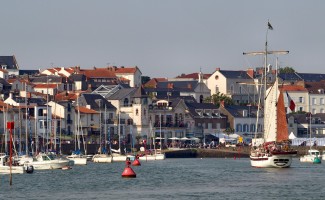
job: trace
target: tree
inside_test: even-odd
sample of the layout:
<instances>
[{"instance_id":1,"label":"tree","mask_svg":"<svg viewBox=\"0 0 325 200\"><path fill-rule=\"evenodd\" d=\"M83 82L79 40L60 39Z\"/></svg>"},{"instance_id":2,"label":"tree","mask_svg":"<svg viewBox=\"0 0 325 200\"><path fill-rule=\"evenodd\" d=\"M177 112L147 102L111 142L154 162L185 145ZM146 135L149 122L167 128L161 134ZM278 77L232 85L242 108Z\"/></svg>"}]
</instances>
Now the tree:
<instances>
[{"instance_id":1,"label":"tree","mask_svg":"<svg viewBox=\"0 0 325 200\"><path fill-rule=\"evenodd\" d=\"M229 135L235 132L235 130L233 128L229 127L225 129L225 131L229 138Z\"/></svg>"},{"instance_id":2,"label":"tree","mask_svg":"<svg viewBox=\"0 0 325 200\"><path fill-rule=\"evenodd\" d=\"M206 103L212 103L218 107L219 107L221 102L222 102L223 100L224 104L228 105L232 105L234 104L231 98L222 93L218 92L218 93L211 96L212 97L208 97L203 101Z\"/></svg>"},{"instance_id":3,"label":"tree","mask_svg":"<svg viewBox=\"0 0 325 200\"><path fill-rule=\"evenodd\" d=\"M281 68L279 69L279 73L281 73L286 74L295 73L295 70L291 67L287 66L283 68Z\"/></svg>"},{"instance_id":4,"label":"tree","mask_svg":"<svg viewBox=\"0 0 325 200\"><path fill-rule=\"evenodd\" d=\"M151 80L152 79L148 76L141 76L141 83L144 84Z\"/></svg>"}]
</instances>

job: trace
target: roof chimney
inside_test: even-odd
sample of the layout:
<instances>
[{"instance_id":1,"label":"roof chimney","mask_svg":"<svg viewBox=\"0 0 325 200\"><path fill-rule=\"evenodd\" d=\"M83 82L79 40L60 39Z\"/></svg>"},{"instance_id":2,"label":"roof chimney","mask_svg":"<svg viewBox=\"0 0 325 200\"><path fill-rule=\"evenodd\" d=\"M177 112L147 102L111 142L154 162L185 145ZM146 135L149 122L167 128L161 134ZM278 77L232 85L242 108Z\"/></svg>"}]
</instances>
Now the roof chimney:
<instances>
[{"instance_id":1,"label":"roof chimney","mask_svg":"<svg viewBox=\"0 0 325 200\"><path fill-rule=\"evenodd\" d=\"M216 71L220 71L220 70L219 66L217 69L216 67Z\"/></svg>"}]
</instances>

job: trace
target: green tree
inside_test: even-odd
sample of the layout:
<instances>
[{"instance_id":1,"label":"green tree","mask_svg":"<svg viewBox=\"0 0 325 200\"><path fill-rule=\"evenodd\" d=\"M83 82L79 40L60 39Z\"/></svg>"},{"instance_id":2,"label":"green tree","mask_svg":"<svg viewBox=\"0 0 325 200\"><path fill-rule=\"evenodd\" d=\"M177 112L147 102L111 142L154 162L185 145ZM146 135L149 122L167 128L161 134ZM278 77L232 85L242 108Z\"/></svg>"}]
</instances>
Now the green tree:
<instances>
[{"instance_id":1,"label":"green tree","mask_svg":"<svg viewBox=\"0 0 325 200\"><path fill-rule=\"evenodd\" d=\"M283 68L281 68L279 69L279 73L288 73L286 74L290 73L294 73L296 71L291 67L287 66Z\"/></svg>"},{"instance_id":2,"label":"green tree","mask_svg":"<svg viewBox=\"0 0 325 200\"><path fill-rule=\"evenodd\" d=\"M211 96L212 97L208 97L203 101L206 103L212 103L218 107L219 107L221 102L222 102L223 100L224 104L228 105L232 105L234 104L231 98L222 93L218 92L218 93Z\"/></svg>"},{"instance_id":3,"label":"green tree","mask_svg":"<svg viewBox=\"0 0 325 200\"><path fill-rule=\"evenodd\" d=\"M229 135L235 132L235 130L233 128L229 127L225 129L225 131L229 138Z\"/></svg>"}]
</instances>

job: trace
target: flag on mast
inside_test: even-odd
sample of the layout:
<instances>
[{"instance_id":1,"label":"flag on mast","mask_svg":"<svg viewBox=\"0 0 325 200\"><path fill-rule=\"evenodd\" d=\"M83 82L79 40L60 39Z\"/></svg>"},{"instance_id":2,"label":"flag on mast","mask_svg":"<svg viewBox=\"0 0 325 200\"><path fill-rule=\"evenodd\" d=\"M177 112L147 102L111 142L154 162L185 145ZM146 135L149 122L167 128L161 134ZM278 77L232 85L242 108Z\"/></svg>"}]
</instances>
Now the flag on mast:
<instances>
[{"instance_id":1,"label":"flag on mast","mask_svg":"<svg viewBox=\"0 0 325 200\"><path fill-rule=\"evenodd\" d=\"M288 99L288 106L292 112L293 111L295 110L295 103L294 102L289 95L287 91L286 90L286 94Z\"/></svg>"},{"instance_id":2,"label":"flag on mast","mask_svg":"<svg viewBox=\"0 0 325 200\"><path fill-rule=\"evenodd\" d=\"M268 22L268 29L273 30L273 28L269 21Z\"/></svg>"}]
</instances>

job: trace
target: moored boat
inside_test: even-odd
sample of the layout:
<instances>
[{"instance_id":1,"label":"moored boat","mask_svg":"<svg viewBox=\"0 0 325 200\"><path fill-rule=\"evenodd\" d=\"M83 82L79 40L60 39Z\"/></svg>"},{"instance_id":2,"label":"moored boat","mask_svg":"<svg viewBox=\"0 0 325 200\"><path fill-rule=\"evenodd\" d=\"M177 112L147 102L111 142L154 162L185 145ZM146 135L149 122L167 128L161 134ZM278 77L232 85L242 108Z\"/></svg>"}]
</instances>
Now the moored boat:
<instances>
[{"instance_id":1,"label":"moored boat","mask_svg":"<svg viewBox=\"0 0 325 200\"><path fill-rule=\"evenodd\" d=\"M32 160L24 161L26 162L20 164L31 164L34 168L36 170L55 169L62 169L62 167L70 165L68 164L71 162L67 159L62 157L60 158L55 155L51 153L39 153L39 154L32 158Z\"/></svg>"},{"instance_id":2,"label":"moored boat","mask_svg":"<svg viewBox=\"0 0 325 200\"><path fill-rule=\"evenodd\" d=\"M9 156L4 154L0 154L0 174L20 174L29 173L33 173L34 169L32 165L27 163L21 166L18 165L18 163L13 163L11 167L10 164L10 160Z\"/></svg>"},{"instance_id":3,"label":"moored boat","mask_svg":"<svg viewBox=\"0 0 325 200\"><path fill-rule=\"evenodd\" d=\"M309 149L307 154L300 157L300 162L306 162L316 164L320 164L322 159L319 151L315 149Z\"/></svg>"},{"instance_id":4,"label":"moored boat","mask_svg":"<svg viewBox=\"0 0 325 200\"><path fill-rule=\"evenodd\" d=\"M263 107L264 115L264 121L263 138L255 138L253 141L250 156L251 166L262 168L281 168L290 167L292 161L292 157L296 156L297 152L291 149L290 145L284 101L283 89L279 85L279 80L277 74L276 74L274 83L267 90L269 70L267 64L267 54L286 54L290 51L268 51L267 46L267 38L266 36L265 51L259 52L244 53L244 55L264 55L264 73L261 79L264 87L264 109ZM259 117L259 112L261 105L262 94L260 91L259 94L257 121ZM268 21L268 30L271 26ZM278 69L276 67L275 73Z\"/></svg>"}]
</instances>

